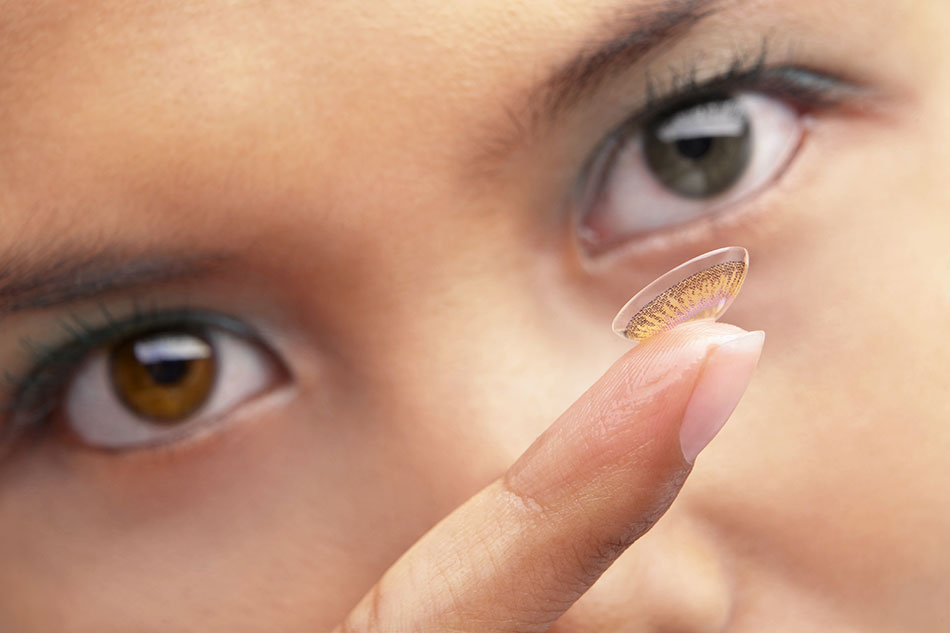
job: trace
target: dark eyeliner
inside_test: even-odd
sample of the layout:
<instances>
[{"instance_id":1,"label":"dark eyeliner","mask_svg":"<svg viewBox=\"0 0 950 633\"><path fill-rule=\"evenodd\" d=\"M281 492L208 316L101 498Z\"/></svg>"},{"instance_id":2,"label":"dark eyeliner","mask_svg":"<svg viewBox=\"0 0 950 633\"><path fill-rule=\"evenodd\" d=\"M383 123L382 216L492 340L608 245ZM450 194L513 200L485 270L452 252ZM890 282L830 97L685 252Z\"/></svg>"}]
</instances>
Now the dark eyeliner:
<instances>
[{"instance_id":1,"label":"dark eyeliner","mask_svg":"<svg viewBox=\"0 0 950 633\"><path fill-rule=\"evenodd\" d=\"M66 341L52 347L27 338L21 339L21 345L33 356L32 367L22 376L14 376L4 371L4 378L11 396L1 407L0 444L25 431L41 428L58 406L64 389L84 360L97 350L115 344L124 339L160 329L215 327L257 341L254 331L244 323L226 315L190 308L166 309L134 307L131 314L125 317L115 317L103 304L100 308L104 322L100 325L92 325L74 313L59 321L58 325L66 334Z\"/></svg>"}]
</instances>

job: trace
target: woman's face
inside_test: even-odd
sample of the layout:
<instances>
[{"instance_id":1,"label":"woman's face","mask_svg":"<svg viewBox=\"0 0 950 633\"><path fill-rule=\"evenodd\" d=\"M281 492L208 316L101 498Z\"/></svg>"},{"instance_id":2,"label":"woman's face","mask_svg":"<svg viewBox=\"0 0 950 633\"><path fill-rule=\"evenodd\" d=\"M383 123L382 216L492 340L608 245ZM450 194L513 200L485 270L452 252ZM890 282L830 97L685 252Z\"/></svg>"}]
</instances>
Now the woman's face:
<instances>
[{"instance_id":1,"label":"woman's face","mask_svg":"<svg viewBox=\"0 0 950 633\"><path fill-rule=\"evenodd\" d=\"M608 331L612 314L632 293L678 263L721 246L742 245L750 251L751 272L726 321L769 335L756 377L727 427L703 455L674 506L554 627L564 631L937 631L950 617L950 512L947 497L950 403L947 399L950 207L945 171L950 148L950 5L942 0L778 1L347 2L69 2L2 3L0 17L0 362L6 371L4 425L24 427L0 464L0 631L313 631L333 627L405 550L438 520L498 475L628 346ZM215 352L214 413L171 412L171 420L142 423L129 410L159 406L118 397L122 342Z\"/></svg>"}]
</instances>

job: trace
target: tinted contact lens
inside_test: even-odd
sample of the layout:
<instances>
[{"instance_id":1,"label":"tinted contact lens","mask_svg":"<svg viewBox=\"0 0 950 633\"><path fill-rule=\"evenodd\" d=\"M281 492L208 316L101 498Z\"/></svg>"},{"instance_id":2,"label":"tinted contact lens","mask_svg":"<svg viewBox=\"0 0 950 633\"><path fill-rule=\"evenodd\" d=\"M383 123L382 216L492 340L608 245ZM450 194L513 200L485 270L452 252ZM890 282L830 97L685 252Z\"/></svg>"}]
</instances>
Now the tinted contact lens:
<instances>
[{"instance_id":1,"label":"tinted contact lens","mask_svg":"<svg viewBox=\"0 0 950 633\"><path fill-rule=\"evenodd\" d=\"M743 247L727 247L712 251L688 261L666 273L636 294L620 311L613 321L612 328L620 336L639 343L661 332L669 330L684 322L705 319L717 320L728 308L740 290L748 269L748 252Z\"/></svg>"}]
</instances>

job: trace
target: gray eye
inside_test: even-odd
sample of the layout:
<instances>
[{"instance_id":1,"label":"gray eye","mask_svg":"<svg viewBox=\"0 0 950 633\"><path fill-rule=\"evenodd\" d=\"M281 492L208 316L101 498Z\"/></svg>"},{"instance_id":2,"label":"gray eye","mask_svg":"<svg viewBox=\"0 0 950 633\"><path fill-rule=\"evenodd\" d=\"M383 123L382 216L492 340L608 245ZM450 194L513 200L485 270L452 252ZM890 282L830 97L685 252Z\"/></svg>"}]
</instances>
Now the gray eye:
<instances>
[{"instance_id":1,"label":"gray eye","mask_svg":"<svg viewBox=\"0 0 950 633\"><path fill-rule=\"evenodd\" d=\"M804 133L803 116L784 101L758 93L746 92L733 95L710 97L663 113L625 135L612 138L593 158L586 178L577 198L577 236L581 247L587 254L596 256L624 242L631 242L721 211L751 197L772 183L785 169L801 143Z\"/></svg>"},{"instance_id":2,"label":"gray eye","mask_svg":"<svg viewBox=\"0 0 950 633\"><path fill-rule=\"evenodd\" d=\"M688 198L705 198L724 192L738 181L749 163L752 141L748 117L740 101L728 97L688 106L656 118L644 131L643 150L647 164L658 180L672 192Z\"/></svg>"}]
</instances>

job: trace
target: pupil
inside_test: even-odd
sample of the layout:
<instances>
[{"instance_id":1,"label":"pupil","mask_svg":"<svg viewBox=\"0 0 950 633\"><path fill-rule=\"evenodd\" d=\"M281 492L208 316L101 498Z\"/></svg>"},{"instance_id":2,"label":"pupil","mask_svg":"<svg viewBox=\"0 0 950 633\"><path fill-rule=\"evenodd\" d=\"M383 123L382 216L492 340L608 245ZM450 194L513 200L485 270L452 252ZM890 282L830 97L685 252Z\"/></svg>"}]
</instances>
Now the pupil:
<instances>
[{"instance_id":1,"label":"pupil","mask_svg":"<svg viewBox=\"0 0 950 633\"><path fill-rule=\"evenodd\" d=\"M712 145L713 137L696 137L694 138L682 139L675 142L677 151L686 158L694 160L700 159L708 153Z\"/></svg>"},{"instance_id":2,"label":"pupil","mask_svg":"<svg viewBox=\"0 0 950 633\"><path fill-rule=\"evenodd\" d=\"M206 402L212 393L216 372L216 354L210 342L203 334L184 331L169 330L148 333L130 337L114 347L111 354L111 379L115 394L133 415L155 424L177 424L186 420Z\"/></svg>"},{"instance_id":3,"label":"pupil","mask_svg":"<svg viewBox=\"0 0 950 633\"><path fill-rule=\"evenodd\" d=\"M171 360L169 361L162 361L146 364L145 368L152 379L157 384L163 386L173 385L180 382L187 374L189 369L190 361L186 360Z\"/></svg>"},{"instance_id":4,"label":"pupil","mask_svg":"<svg viewBox=\"0 0 950 633\"><path fill-rule=\"evenodd\" d=\"M697 200L709 198L725 192L738 182L749 164L753 145L752 129L748 115L740 100L730 97L715 98L670 112L658 117L648 124L644 130L642 150L646 165L655 179L673 193L681 197Z\"/></svg>"}]
</instances>

